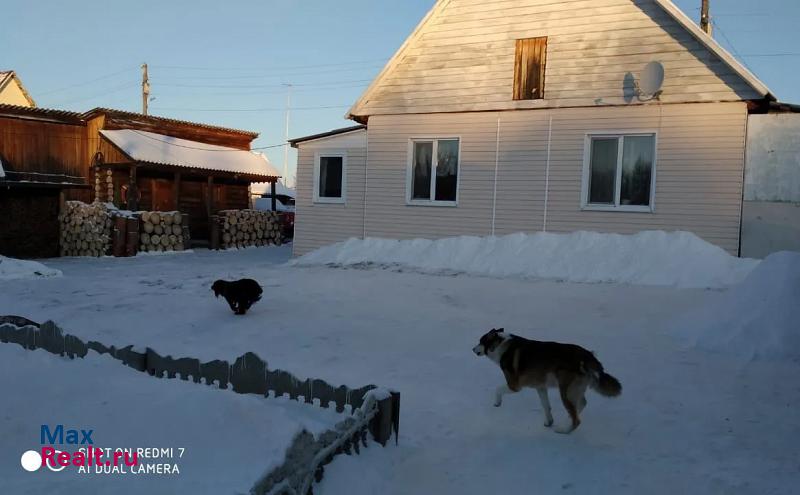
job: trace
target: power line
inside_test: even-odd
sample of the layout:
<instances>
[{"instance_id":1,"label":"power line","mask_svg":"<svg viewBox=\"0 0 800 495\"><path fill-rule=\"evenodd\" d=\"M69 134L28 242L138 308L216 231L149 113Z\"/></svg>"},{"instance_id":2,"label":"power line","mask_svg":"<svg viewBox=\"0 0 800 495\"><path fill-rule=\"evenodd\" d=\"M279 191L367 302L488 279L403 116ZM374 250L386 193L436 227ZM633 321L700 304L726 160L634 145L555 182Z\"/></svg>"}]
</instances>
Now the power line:
<instances>
[{"instance_id":1,"label":"power line","mask_svg":"<svg viewBox=\"0 0 800 495\"><path fill-rule=\"evenodd\" d=\"M279 88L285 86L282 84L253 85L200 85L188 84L160 83L156 82L155 86L191 88L236 88L243 89L266 88ZM292 84L293 86L302 87L315 87L327 85L342 84L350 84L368 82L372 81L372 79L358 79L360 80L338 81L332 81L328 83L310 83Z\"/></svg>"},{"instance_id":2,"label":"power line","mask_svg":"<svg viewBox=\"0 0 800 495\"><path fill-rule=\"evenodd\" d=\"M229 68L214 66L207 66L203 67L193 66L155 65L150 66L154 68L181 70L212 71L218 72L233 71L263 71L286 70L327 67L338 67L340 66L379 63L384 63L389 58L378 59L359 61L322 64L289 66L257 67L252 66L248 67Z\"/></svg>"},{"instance_id":3,"label":"power line","mask_svg":"<svg viewBox=\"0 0 800 495\"><path fill-rule=\"evenodd\" d=\"M126 68L126 69L116 72L95 78L90 80L59 88L43 92L38 92L38 96L46 95L84 85L103 80L108 79L121 74L129 72L134 69L130 68Z\"/></svg>"},{"instance_id":4,"label":"power line","mask_svg":"<svg viewBox=\"0 0 800 495\"><path fill-rule=\"evenodd\" d=\"M714 19L711 19L711 22L716 30L721 34L738 59L742 61L742 62L748 70L751 70L744 58L738 51L726 34L725 32Z\"/></svg>"},{"instance_id":5,"label":"power line","mask_svg":"<svg viewBox=\"0 0 800 495\"><path fill-rule=\"evenodd\" d=\"M109 89L100 93L97 93L91 96L74 99L58 103L52 106L60 106L93 99L110 94L139 85L138 81L137 83L127 83L123 85Z\"/></svg>"},{"instance_id":6,"label":"power line","mask_svg":"<svg viewBox=\"0 0 800 495\"><path fill-rule=\"evenodd\" d=\"M362 71L380 69L382 65L369 65L371 66L336 69L285 73L277 71L271 74L248 75L238 76L167 76L167 80L233 80L256 79L282 78L312 75Z\"/></svg>"},{"instance_id":7,"label":"power line","mask_svg":"<svg viewBox=\"0 0 800 495\"><path fill-rule=\"evenodd\" d=\"M168 107L159 107L155 110L180 111L211 112L255 112L286 111L285 107L281 108L277 107L265 108L196 108ZM301 107L293 107L292 110L312 110L325 109L348 108L352 105L346 105L317 106Z\"/></svg>"},{"instance_id":8,"label":"power line","mask_svg":"<svg viewBox=\"0 0 800 495\"><path fill-rule=\"evenodd\" d=\"M238 152L276 148L284 146L283 142L280 144L258 147L254 147L249 150L231 149L212 149L183 145L157 138L134 129L130 129L135 133L140 135L146 138L176 147L211 152Z\"/></svg>"}]
</instances>

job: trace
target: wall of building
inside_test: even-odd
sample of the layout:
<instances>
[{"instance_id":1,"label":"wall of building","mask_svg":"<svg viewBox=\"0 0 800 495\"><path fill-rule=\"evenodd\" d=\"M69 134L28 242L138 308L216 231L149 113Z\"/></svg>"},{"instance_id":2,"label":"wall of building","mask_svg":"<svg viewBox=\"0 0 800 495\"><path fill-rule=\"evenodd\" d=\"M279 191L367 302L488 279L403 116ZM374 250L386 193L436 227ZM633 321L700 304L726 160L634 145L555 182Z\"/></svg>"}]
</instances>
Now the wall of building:
<instances>
[{"instance_id":1,"label":"wall of building","mask_svg":"<svg viewBox=\"0 0 800 495\"><path fill-rule=\"evenodd\" d=\"M60 238L58 217L59 211L59 191L55 189L11 188L2 187L0 191L0 255L18 258L44 258L59 256L59 242Z\"/></svg>"},{"instance_id":2,"label":"wall of building","mask_svg":"<svg viewBox=\"0 0 800 495\"><path fill-rule=\"evenodd\" d=\"M742 235L742 256L762 258L776 251L787 250L800 251L800 114L765 114L749 116L748 123L747 156L745 176Z\"/></svg>"},{"instance_id":3,"label":"wall of building","mask_svg":"<svg viewBox=\"0 0 800 495\"><path fill-rule=\"evenodd\" d=\"M294 255L300 255L325 245L345 240L352 237L361 237L363 233L365 180L365 169L367 153L366 142L366 131L361 131L300 144L299 148L297 173L295 230L293 244ZM347 184L345 194L346 200L345 204L314 203L313 198L314 171L316 154L327 152L346 152L346 170Z\"/></svg>"},{"instance_id":4,"label":"wall of building","mask_svg":"<svg viewBox=\"0 0 800 495\"><path fill-rule=\"evenodd\" d=\"M744 103L649 105L647 106L383 116L371 116L368 131L368 165L366 175L361 167L348 167L348 202L344 205L314 205L310 203L314 152L301 149L298 171L298 199L296 255L318 246L359 235L393 238L432 238L460 235L483 235L541 231L568 232L580 230L625 233L656 229L690 231L734 254L738 253L747 110ZM589 211L580 209L586 132L636 132L655 131L658 135L654 213ZM461 143L458 202L456 207L406 205L406 181L409 140L422 137L460 137ZM366 187L366 215L361 215L365 175L368 179ZM493 215L495 167L497 171L496 209ZM366 149L352 152L361 161Z\"/></svg>"}]
</instances>

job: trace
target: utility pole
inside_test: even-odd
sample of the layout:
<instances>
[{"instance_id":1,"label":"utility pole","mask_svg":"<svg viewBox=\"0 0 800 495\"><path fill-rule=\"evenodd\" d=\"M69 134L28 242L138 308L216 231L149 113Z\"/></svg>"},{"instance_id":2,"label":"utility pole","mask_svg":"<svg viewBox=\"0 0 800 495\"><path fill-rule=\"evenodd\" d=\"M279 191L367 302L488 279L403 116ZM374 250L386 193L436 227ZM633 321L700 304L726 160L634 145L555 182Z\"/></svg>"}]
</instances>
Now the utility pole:
<instances>
[{"instance_id":1,"label":"utility pole","mask_svg":"<svg viewBox=\"0 0 800 495\"><path fill-rule=\"evenodd\" d=\"M142 71L142 112L144 115L148 115L148 103L150 91L150 87L148 73L148 67L146 63L141 65Z\"/></svg>"},{"instance_id":2,"label":"utility pole","mask_svg":"<svg viewBox=\"0 0 800 495\"><path fill-rule=\"evenodd\" d=\"M710 0L702 0L701 11L700 26L702 30L706 33L710 35L712 34L712 30L710 20L710 13L709 15L710 5L709 7Z\"/></svg>"},{"instance_id":3,"label":"utility pole","mask_svg":"<svg viewBox=\"0 0 800 495\"><path fill-rule=\"evenodd\" d=\"M283 185L288 188L288 165L289 143L288 144L289 136L290 115L291 107L291 96L292 84L284 84L287 88L287 96L285 118L285 137L284 152L283 175Z\"/></svg>"}]
</instances>

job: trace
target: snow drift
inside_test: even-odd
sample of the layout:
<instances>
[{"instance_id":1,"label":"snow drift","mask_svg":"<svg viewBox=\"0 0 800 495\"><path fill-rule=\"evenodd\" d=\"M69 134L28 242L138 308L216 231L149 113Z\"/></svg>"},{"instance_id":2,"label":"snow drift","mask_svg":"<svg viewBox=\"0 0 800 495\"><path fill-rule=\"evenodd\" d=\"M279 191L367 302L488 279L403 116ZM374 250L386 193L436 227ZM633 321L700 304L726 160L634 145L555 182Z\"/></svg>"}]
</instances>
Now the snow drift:
<instances>
[{"instance_id":1,"label":"snow drift","mask_svg":"<svg viewBox=\"0 0 800 495\"><path fill-rule=\"evenodd\" d=\"M702 309L698 314L689 316L678 331L690 335L696 346L708 350L730 353L750 359L789 359L800 360L800 252L781 252L769 256L739 285L722 294L717 302Z\"/></svg>"},{"instance_id":2,"label":"snow drift","mask_svg":"<svg viewBox=\"0 0 800 495\"><path fill-rule=\"evenodd\" d=\"M0 256L0 280L31 279L57 277L63 276L60 270L50 268L40 263L32 261L22 260Z\"/></svg>"},{"instance_id":3,"label":"snow drift","mask_svg":"<svg viewBox=\"0 0 800 495\"><path fill-rule=\"evenodd\" d=\"M346 266L372 264L382 266L400 266L427 272L451 272L500 277L530 277L575 282L672 286L682 288L723 288L739 283L758 264L758 260L740 259L688 232L647 231L631 235L607 234L594 232L517 234L499 237L459 237L436 240L394 240L373 238L355 239L325 247L294 260L294 265L323 265Z\"/></svg>"}]
</instances>

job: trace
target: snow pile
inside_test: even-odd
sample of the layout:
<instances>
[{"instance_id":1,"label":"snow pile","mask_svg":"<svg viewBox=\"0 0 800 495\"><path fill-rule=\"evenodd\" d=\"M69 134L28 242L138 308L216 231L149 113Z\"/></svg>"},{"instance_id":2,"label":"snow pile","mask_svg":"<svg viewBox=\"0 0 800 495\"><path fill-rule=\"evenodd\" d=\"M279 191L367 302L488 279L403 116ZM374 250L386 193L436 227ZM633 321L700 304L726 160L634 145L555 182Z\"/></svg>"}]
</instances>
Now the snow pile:
<instances>
[{"instance_id":1,"label":"snow pile","mask_svg":"<svg viewBox=\"0 0 800 495\"><path fill-rule=\"evenodd\" d=\"M724 293L716 303L706 306L700 314L692 316L681 331L693 336L696 346L708 350L726 352L752 359L800 359L800 252L781 252L769 256L739 285Z\"/></svg>"},{"instance_id":2,"label":"snow pile","mask_svg":"<svg viewBox=\"0 0 800 495\"><path fill-rule=\"evenodd\" d=\"M60 270L50 268L40 263L32 261L22 260L0 256L0 280L31 279L57 277L63 276Z\"/></svg>"},{"instance_id":3,"label":"snow pile","mask_svg":"<svg viewBox=\"0 0 800 495\"><path fill-rule=\"evenodd\" d=\"M452 272L499 277L529 277L591 283L621 283L643 285L672 286L682 288L722 288L740 283L759 262L755 260L738 258L688 232L645 231L632 235L608 234L594 232L517 234L499 237L460 237L430 240L353 239L325 247L294 260L295 265L326 265L344 266L372 264L386 266L401 266L427 272Z\"/></svg>"}]
</instances>

